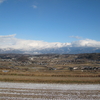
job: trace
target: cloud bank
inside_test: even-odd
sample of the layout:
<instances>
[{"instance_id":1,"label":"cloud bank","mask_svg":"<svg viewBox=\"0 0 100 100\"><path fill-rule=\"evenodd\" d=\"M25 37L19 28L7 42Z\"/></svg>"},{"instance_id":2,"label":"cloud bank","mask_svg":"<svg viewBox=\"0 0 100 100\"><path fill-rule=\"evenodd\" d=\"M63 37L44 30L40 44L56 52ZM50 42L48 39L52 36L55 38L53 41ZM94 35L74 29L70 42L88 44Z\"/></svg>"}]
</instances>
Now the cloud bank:
<instances>
[{"instance_id":1,"label":"cloud bank","mask_svg":"<svg viewBox=\"0 0 100 100\"><path fill-rule=\"evenodd\" d=\"M37 50L48 49L55 48L70 47L100 47L100 41L93 40L89 39L80 40L69 43L67 43L53 42L52 43L41 41L32 40L28 40L20 39L16 38L16 36L14 33L13 35L1 36L0 37L0 48L10 48L24 50L32 50L33 49Z\"/></svg>"}]
</instances>

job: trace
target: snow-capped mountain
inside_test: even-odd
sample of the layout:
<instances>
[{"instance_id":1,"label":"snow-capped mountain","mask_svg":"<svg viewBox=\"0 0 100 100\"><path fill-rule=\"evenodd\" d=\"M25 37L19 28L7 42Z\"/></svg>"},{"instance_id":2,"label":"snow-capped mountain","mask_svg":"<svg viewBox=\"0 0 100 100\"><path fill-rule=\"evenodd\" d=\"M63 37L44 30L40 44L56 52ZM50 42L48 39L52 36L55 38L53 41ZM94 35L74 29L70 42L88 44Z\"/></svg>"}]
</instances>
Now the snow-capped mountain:
<instances>
[{"instance_id":1,"label":"snow-capped mountain","mask_svg":"<svg viewBox=\"0 0 100 100\"><path fill-rule=\"evenodd\" d=\"M49 53L53 54L51 53L64 54L70 54L85 53L99 53L100 51L100 41L97 41L89 39L80 40L71 42L72 43L67 43L53 42L51 43L42 41L30 40L26 40L15 38L15 35L11 35L7 36L0 36L0 53L13 53L28 54L45 54Z\"/></svg>"},{"instance_id":2,"label":"snow-capped mountain","mask_svg":"<svg viewBox=\"0 0 100 100\"><path fill-rule=\"evenodd\" d=\"M27 51L18 49L9 49L11 48L7 49L0 49L0 53L10 53L23 54L72 54L85 53L100 53L100 48L89 47L85 48L87 47L64 47L60 48L56 48L44 49L39 50L37 49L38 50L34 49L28 51L27 49Z\"/></svg>"}]
</instances>

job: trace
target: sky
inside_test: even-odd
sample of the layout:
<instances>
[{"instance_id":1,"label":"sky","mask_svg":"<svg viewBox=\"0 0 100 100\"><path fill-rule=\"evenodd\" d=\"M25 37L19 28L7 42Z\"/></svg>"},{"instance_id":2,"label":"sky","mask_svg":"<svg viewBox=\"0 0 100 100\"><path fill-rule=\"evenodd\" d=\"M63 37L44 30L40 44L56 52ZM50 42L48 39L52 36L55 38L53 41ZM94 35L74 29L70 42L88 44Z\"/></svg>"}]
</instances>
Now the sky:
<instances>
[{"instance_id":1,"label":"sky","mask_svg":"<svg viewBox=\"0 0 100 100\"><path fill-rule=\"evenodd\" d=\"M31 41L45 41L42 43L47 43L45 42L52 43L57 43L55 42L64 43L70 43L74 42L75 43L80 41L84 41L83 45L86 41L92 41L91 44L93 41L100 43L100 0L0 0L0 36L1 42L7 41L10 39L6 40L6 37L10 37L9 36L14 39L19 39ZM11 42L10 40L9 44ZM3 40L2 38L3 36Z\"/></svg>"}]
</instances>

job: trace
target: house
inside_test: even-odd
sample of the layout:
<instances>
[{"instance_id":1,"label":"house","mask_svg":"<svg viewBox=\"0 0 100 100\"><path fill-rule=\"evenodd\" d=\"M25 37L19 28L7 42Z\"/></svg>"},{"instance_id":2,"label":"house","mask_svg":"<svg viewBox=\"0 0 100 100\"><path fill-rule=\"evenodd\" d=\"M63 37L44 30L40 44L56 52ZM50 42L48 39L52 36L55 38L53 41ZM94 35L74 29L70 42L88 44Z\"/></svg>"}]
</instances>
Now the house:
<instances>
[{"instance_id":1,"label":"house","mask_svg":"<svg viewBox=\"0 0 100 100\"><path fill-rule=\"evenodd\" d=\"M6 72L5 73L9 72L9 70L2 70L2 72Z\"/></svg>"},{"instance_id":2,"label":"house","mask_svg":"<svg viewBox=\"0 0 100 100\"><path fill-rule=\"evenodd\" d=\"M75 70L76 70L79 68L77 67L72 68Z\"/></svg>"},{"instance_id":3,"label":"house","mask_svg":"<svg viewBox=\"0 0 100 100\"><path fill-rule=\"evenodd\" d=\"M56 70L56 68L49 67L49 70Z\"/></svg>"}]
</instances>

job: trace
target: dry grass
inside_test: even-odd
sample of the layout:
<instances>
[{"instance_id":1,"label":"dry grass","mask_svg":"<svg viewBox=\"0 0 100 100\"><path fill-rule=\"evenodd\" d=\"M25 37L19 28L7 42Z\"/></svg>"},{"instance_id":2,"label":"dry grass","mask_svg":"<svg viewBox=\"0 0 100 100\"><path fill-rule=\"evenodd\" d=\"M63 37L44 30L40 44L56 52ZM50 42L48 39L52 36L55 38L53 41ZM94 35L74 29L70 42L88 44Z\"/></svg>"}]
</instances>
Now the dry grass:
<instances>
[{"instance_id":1,"label":"dry grass","mask_svg":"<svg viewBox=\"0 0 100 100\"><path fill-rule=\"evenodd\" d=\"M100 72L93 72L89 71L91 72L88 71L82 72L79 70L74 71L64 70L58 70L52 71L54 70L48 71L41 71L43 70L39 71L35 71L29 70L31 71L19 70L8 70L10 71L6 73L2 72L2 69L0 72L0 75L14 75L18 76L16 75L23 76L41 76L56 77L100 77Z\"/></svg>"},{"instance_id":2,"label":"dry grass","mask_svg":"<svg viewBox=\"0 0 100 100\"><path fill-rule=\"evenodd\" d=\"M100 83L100 72L83 72L76 70L78 71L72 71L64 70L60 71L62 70L48 71L28 71L22 70L24 71L18 70L11 70L8 72L7 73L3 72L2 71L1 69L0 72L0 81L11 81L15 82L13 81L20 82L32 82L47 83L93 83L91 84L96 83Z\"/></svg>"},{"instance_id":3,"label":"dry grass","mask_svg":"<svg viewBox=\"0 0 100 100\"><path fill-rule=\"evenodd\" d=\"M96 83L100 83L100 77L57 77L43 76L22 76L16 75L18 76L14 75L0 75L0 81L11 81L15 82L13 81L18 82L33 82L48 83L93 83L91 84Z\"/></svg>"}]
</instances>

